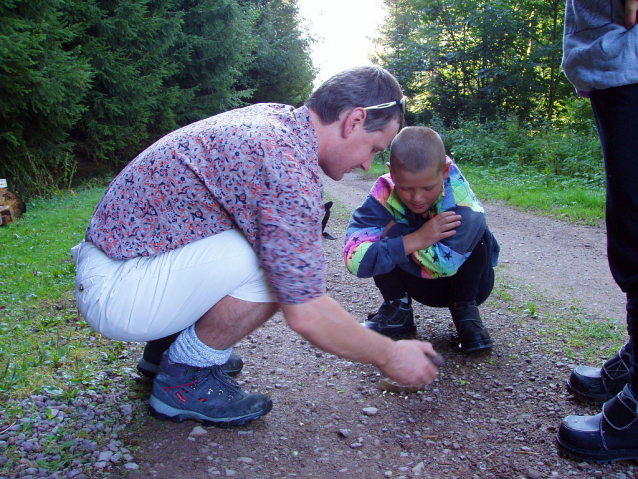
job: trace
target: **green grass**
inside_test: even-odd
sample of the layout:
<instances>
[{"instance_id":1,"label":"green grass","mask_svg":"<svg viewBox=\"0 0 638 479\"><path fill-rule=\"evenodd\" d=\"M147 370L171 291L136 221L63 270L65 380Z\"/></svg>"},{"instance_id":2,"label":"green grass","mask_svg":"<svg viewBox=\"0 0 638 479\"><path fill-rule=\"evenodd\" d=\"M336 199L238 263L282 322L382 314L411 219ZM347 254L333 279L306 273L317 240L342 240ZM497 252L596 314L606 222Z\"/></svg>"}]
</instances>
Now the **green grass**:
<instances>
[{"instance_id":1,"label":"green grass","mask_svg":"<svg viewBox=\"0 0 638 479\"><path fill-rule=\"evenodd\" d=\"M96 373L118 359L123 349L123 343L112 341L95 334L79 315L72 293L75 269L70 252L71 247L80 242L93 211L104 190L104 186L81 190L76 194L64 193L49 199L39 199L28 204L28 212L19 222L0 228L0 264L2 271L0 282L0 399L19 398L43 389L51 395L72 398L79 388L97 388Z\"/></svg>"},{"instance_id":2,"label":"green grass","mask_svg":"<svg viewBox=\"0 0 638 479\"><path fill-rule=\"evenodd\" d=\"M605 190L601 187L592 187L578 180L544 175L529 169L516 173L510 171L506 168L485 167L468 164L458 165L470 183L475 194L483 201L501 201L508 205L524 210L582 224L593 225L601 225L604 219L605 209Z\"/></svg>"},{"instance_id":3,"label":"green grass","mask_svg":"<svg viewBox=\"0 0 638 479\"><path fill-rule=\"evenodd\" d=\"M567 357L574 358L576 350L586 364L596 365L601 363L601 358L610 358L627 340L626 325L617 319L601 318L588 315L580 309L573 307L559 314L547 313L543 318L543 322L548 325L547 329L538 333L553 341L559 339L562 343L563 349Z\"/></svg>"},{"instance_id":4,"label":"green grass","mask_svg":"<svg viewBox=\"0 0 638 479\"><path fill-rule=\"evenodd\" d=\"M103 187L79 191L76 196L68 192L47 200L37 200L29 204L27 213L20 221L0 229L0 266L3 272L0 282L0 308L10 305L22 304L33 299L44 298L51 300L56 300L73 288L74 270L70 249L81 241L93 211L103 192Z\"/></svg>"},{"instance_id":5,"label":"green grass","mask_svg":"<svg viewBox=\"0 0 638 479\"><path fill-rule=\"evenodd\" d=\"M550 301L545 294L535 291L531 285L521 286L514 285L507 273L501 271L497 277L491 300L506 302L508 309L518 314L518 324L531 326L535 336L545 338L550 350L560 348L566 357L574 359L578 356L580 364L601 365L601 359L611 357L627 340L626 326L623 320L615 318L606 318L587 313L582 308L559 301ZM531 293L533 300L527 298ZM517 290L519 294L512 294Z\"/></svg>"},{"instance_id":6,"label":"green grass","mask_svg":"<svg viewBox=\"0 0 638 479\"><path fill-rule=\"evenodd\" d=\"M482 166L471 163L458 163L459 167L479 199L485 202L501 202L519 209L576 223L591 225L602 225L604 220L605 198L604 188L592 186L577 178L567 178L544 174L531 168ZM369 174L377 176L388 172L385 161L380 158L374 162Z\"/></svg>"}]
</instances>

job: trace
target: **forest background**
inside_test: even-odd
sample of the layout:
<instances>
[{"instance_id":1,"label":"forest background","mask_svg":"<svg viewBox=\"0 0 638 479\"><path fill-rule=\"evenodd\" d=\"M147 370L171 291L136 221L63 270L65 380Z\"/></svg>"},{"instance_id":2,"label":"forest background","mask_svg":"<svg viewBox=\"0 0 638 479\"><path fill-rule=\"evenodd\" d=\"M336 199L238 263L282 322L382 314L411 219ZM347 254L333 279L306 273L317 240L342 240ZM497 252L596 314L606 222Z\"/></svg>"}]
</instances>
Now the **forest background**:
<instances>
[{"instance_id":1,"label":"forest background","mask_svg":"<svg viewBox=\"0 0 638 479\"><path fill-rule=\"evenodd\" d=\"M235 107L266 101L300 106L311 93L316 72L309 55L313 42L293 0L0 0L0 176L27 199L74 187L80 181L112 175L149 144L178 127ZM588 101L578 98L560 70L564 2L557 0L385 0L388 15L376 41L374 61L396 74L408 97L408 124L431 125L443 135L449 152L458 161L482 165L498 178L504 172L528 172L545 180L545 186L568 186L574 183L598 192L604 187L602 159Z\"/></svg>"}]
</instances>

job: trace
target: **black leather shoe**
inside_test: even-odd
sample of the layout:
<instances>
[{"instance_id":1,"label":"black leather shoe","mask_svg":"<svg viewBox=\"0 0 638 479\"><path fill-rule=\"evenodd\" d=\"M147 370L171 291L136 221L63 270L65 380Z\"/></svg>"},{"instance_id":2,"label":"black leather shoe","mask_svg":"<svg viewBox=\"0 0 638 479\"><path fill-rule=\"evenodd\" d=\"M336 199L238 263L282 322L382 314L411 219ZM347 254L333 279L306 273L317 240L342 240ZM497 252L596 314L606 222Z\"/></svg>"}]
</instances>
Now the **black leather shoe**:
<instances>
[{"instance_id":1,"label":"black leather shoe","mask_svg":"<svg viewBox=\"0 0 638 479\"><path fill-rule=\"evenodd\" d=\"M556 437L556 443L559 452L575 459L600 463L634 459L638 459L638 401L632 394L628 384L620 393L603 405L602 412L594 416L568 416L562 422Z\"/></svg>"},{"instance_id":2,"label":"black leather shoe","mask_svg":"<svg viewBox=\"0 0 638 479\"><path fill-rule=\"evenodd\" d=\"M629 370L630 358L624 345L620 351L616 353L608 360L604 364L602 368L598 369L586 366L578 366L573 369L567 382L567 388L569 392L577 398L584 401L596 403L603 403L611 399L619 393L629 381L630 375Z\"/></svg>"},{"instance_id":3,"label":"black leather shoe","mask_svg":"<svg viewBox=\"0 0 638 479\"><path fill-rule=\"evenodd\" d=\"M459 343L458 347L461 354L466 354L490 350L493 346L492 340L486 328L481 319L478 308L475 302L469 303L452 303L449 307L451 315L459 337Z\"/></svg>"},{"instance_id":4,"label":"black leather shoe","mask_svg":"<svg viewBox=\"0 0 638 479\"><path fill-rule=\"evenodd\" d=\"M175 340L180 333L177 333L170 336L147 342L142 357L138 362L137 369L140 374L150 379L154 379L160 368L160 362L163 354ZM231 352L229 359L222 367L223 371L230 376L234 376L240 373L243 367L243 361L239 355Z\"/></svg>"},{"instance_id":5,"label":"black leather shoe","mask_svg":"<svg viewBox=\"0 0 638 479\"><path fill-rule=\"evenodd\" d=\"M364 322L364 326L392 339L408 338L415 337L417 332L416 326L414 322L413 310L410 303L406 303L400 300L396 300L389 302L384 302L381 306L376 314L372 314L368 316L368 320Z\"/></svg>"}]
</instances>

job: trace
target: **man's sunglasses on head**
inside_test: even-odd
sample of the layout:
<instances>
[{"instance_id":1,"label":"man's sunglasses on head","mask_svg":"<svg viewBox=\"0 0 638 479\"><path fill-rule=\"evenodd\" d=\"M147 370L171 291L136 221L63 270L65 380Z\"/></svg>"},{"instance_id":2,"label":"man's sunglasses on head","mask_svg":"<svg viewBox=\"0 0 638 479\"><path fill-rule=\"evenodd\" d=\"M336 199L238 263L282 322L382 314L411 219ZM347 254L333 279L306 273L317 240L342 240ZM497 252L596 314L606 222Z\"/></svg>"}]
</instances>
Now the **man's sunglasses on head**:
<instances>
[{"instance_id":1,"label":"man's sunglasses on head","mask_svg":"<svg viewBox=\"0 0 638 479\"><path fill-rule=\"evenodd\" d=\"M400 105L403 113L405 114L405 109L406 97L404 96L399 100L397 100L376 105L365 107L363 108L368 111L371 110L378 110L383 109L390 108L394 106Z\"/></svg>"}]
</instances>

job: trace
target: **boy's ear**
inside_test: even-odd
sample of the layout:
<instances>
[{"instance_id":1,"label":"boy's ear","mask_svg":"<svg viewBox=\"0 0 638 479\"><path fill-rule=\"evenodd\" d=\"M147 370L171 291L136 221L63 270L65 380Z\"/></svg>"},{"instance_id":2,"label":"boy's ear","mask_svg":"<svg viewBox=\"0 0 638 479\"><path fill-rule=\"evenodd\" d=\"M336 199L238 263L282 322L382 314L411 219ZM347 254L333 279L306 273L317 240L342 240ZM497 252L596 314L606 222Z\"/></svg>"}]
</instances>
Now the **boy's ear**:
<instances>
[{"instance_id":1,"label":"boy's ear","mask_svg":"<svg viewBox=\"0 0 638 479\"><path fill-rule=\"evenodd\" d=\"M450 167L452 163L452 160L448 157L446 157L446 164L443 173L443 179L445 179L449 178L450 172Z\"/></svg>"}]
</instances>

